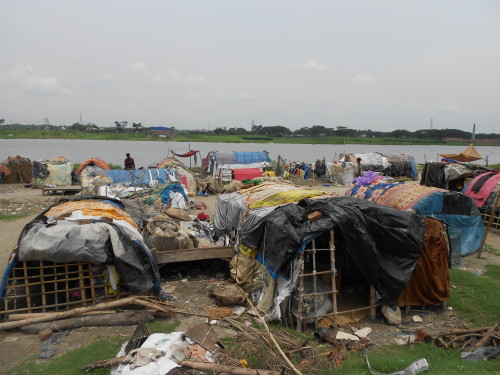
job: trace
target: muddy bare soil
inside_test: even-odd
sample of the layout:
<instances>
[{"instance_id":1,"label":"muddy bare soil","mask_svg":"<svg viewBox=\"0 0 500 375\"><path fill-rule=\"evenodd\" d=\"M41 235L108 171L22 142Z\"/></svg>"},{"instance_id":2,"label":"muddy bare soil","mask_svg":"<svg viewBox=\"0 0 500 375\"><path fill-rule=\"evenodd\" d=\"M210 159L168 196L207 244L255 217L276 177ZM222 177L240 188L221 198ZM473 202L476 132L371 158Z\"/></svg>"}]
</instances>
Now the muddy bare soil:
<instances>
[{"instance_id":1,"label":"muddy bare soil","mask_svg":"<svg viewBox=\"0 0 500 375\"><path fill-rule=\"evenodd\" d=\"M172 264L161 268L162 287L174 297L176 307L189 313L169 318L181 322L177 330L185 330L194 324L208 320L206 315L211 315L216 307L214 300L209 297L209 288L226 285L229 275L229 265L226 261L214 260ZM28 215L12 221L0 221L0 275L4 272L8 257L12 250L24 225L34 218L44 208L58 200L61 196L42 196L41 189L30 189L20 185L0 185L0 208L8 212L21 212ZM381 344L394 343L396 339L407 339L406 333L412 333L423 327L430 334L466 326L454 312L446 309L411 310L407 313L403 311L403 323L399 326L388 326L379 312L374 320L366 319L355 324L359 328L368 326L374 329L369 338ZM4 373L29 356L40 352L43 343L38 339L38 335L24 334L17 330L0 332L0 374ZM55 346L56 352L55 357L60 356L69 351L85 346L100 337L111 336L121 336L124 342L128 340L135 326L124 327L96 327L74 329ZM484 251L482 258L478 260L476 254L463 258L463 268L475 273L484 271L485 265L491 263L500 264L500 257ZM215 206L216 196L194 198L206 202L208 209L204 211L212 218ZM216 330L220 337L231 337L235 335L235 331L221 324ZM500 249L500 235L496 232L489 236L487 244L496 249ZM341 194L345 191L344 187L325 186L318 184L315 188ZM411 319L415 315L422 317L422 322L416 323ZM255 318L245 313L241 319L250 321Z\"/></svg>"}]
</instances>

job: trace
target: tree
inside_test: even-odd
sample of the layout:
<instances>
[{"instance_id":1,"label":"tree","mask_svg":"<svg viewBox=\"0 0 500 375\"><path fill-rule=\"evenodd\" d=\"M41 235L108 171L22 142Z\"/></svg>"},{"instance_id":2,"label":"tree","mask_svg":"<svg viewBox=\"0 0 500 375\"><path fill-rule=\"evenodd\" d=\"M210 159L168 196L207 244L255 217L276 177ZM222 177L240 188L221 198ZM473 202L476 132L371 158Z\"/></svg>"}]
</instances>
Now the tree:
<instances>
[{"instance_id":1,"label":"tree","mask_svg":"<svg viewBox=\"0 0 500 375\"><path fill-rule=\"evenodd\" d=\"M413 133L407 130L403 130L399 129L391 132L390 135L395 138L400 138L407 139L412 137Z\"/></svg>"},{"instance_id":2,"label":"tree","mask_svg":"<svg viewBox=\"0 0 500 375\"><path fill-rule=\"evenodd\" d=\"M5 123L5 119L0 119L0 124L4 124Z\"/></svg>"},{"instance_id":3,"label":"tree","mask_svg":"<svg viewBox=\"0 0 500 375\"><path fill-rule=\"evenodd\" d=\"M135 121L132 125L133 129L134 127L134 132L138 132L142 130L143 129L142 124L143 123L135 123Z\"/></svg>"},{"instance_id":4,"label":"tree","mask_svg":"<svg viewBox=\"0 0 500 375\"><path fill-rule=\"evenodd\" d=\"M126 121L118 122L120 121L115 121L115 125L118 131L125 131L126 127L128 126L128 122Z\"/></svg>"}]
</instances>

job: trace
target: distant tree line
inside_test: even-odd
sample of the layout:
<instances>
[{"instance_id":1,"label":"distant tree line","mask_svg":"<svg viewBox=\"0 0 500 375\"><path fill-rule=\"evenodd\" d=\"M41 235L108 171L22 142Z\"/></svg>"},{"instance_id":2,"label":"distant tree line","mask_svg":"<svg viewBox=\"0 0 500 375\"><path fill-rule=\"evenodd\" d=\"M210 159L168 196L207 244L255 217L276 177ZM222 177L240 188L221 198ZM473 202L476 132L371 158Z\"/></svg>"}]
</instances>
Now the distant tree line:
<instances>
[{"instance_id":1,"label":"distant tree line","mask_svg":"<svg viewBox=\"0 0 500 375\"><path fill-rule=\"evenodd\" d=\"M273 126L253 125L250 131L240 127L218 127L212 131L202 131L205 133L211 133L221 135L256 135L272 137L323 137L327 136L346 137L367 137L407 139L432 139L457 138L470 139L473 133L456 129L424 129L415 131L411 131L400 129L388 132L369 130L359 130L351 129L345 126L339 126L330 128L320 125L314 125L310 127L305 127L295 130L291 130L283 126ZM500 139L500 134L493 133L483 134L476 134L476 139ZM183 131L189 133L198 133L201 131Z\"/></svg>"},{"instance_id":2,"label":"distant tree line","mask_svg":"<svg viewBox=\"0 0 500 375\"><path fill-rule=\"evenodd\" d=\"M404 139L433 139L440 140L446 138L471 139L473 133L456 129L426 129L411 131L403 129L399 129L388 132L371 130L360 130L352 129L346 126L327 127L320 125L314 125L309 127L305 127L295 130L291 130L284 126L278 125L274 126L252 125L250 130L240 127L217 127L213 130L182 130L177 128L175 132L188 135L200 133L222 135L234 135L251 137L254 136L262 138L269 137L297 137L301 138L322 137L330 136L335 137L389 138ZM142 123L132 123L130 127L128 121L115 121L114 127L100 127L92 123L83 124L75 123L69 126L55 125L38 125L4 124L5 119L0 119L0 124L3 128L14 129L36 129L59 130L66 130L90 132L132 132L136 133L147 132L149 128L142 125ZM500 139L500 134L496 133L479 133L475 135L476 139Z\"/></svg>"}]
</instances>

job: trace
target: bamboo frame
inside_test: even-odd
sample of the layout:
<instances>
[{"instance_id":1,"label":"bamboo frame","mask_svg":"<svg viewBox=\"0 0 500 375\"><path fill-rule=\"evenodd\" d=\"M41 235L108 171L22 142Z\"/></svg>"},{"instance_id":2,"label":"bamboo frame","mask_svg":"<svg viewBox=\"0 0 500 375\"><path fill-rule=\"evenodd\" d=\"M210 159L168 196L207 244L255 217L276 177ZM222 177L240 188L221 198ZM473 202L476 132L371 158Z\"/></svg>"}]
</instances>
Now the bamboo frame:
<instances>
[{"instance_id":1,"label":"bamboo frame","mask_svg":"<svg viewBox=\"0 0 500 375\"><path fill-rule=\"evenodd\" d=\"M108 268L104 265L95 266L89 263L78 262L70 263L55 263L43 261L21 261L16 264L9 276L0 307L0 313L4 314L21 313L42 313L67 310L81 306L94 305L100 302L120 299L129 296L130 292L118 281L116 290L112 290Z\"/></svg>"},{"instance_id":2,"label":"bamboo frame","mask_svg":"<svg viewBox=\"0 0 500 375\"><path fill-rule=\"evenodd\" d=\"M318 320L327 316L333 316L334 322L334 327L337 327L337 319L340 314L352 313L359 311L370 310L370 317L375 319L376 311L376 307L380 305L376 300L376 292L374 287L370 285L370 297L368 302L368 306L342 311L338 311L337 296L339 292L336 285L336 277L337 273L335 252L336 250L334 242L335 236L334 230L330 230L329 248L325 249L320 249L316 248L316 243L313 239L311 249L307 249L299 256L299 278L298 297L297 320L296 330L301 331L305 325L306 319L314 318L315 329L318 330ZM331 295L332 301L332 311L325 314L306 317L304 316L305 304L304 297L313 297L321 295ZM319 251L330 251L330 270L326 271L316 271L316 253ZM331 290L324 292L317 292L316 276L326 274L331 274ZM312 272L304 273L304 254L307 253L311 255L313 268ZM304 277L313 276L313 293L304 293ZM315 313L317 310L317 302L314 297L313 304Z\"/></svg>"}]
</instances>

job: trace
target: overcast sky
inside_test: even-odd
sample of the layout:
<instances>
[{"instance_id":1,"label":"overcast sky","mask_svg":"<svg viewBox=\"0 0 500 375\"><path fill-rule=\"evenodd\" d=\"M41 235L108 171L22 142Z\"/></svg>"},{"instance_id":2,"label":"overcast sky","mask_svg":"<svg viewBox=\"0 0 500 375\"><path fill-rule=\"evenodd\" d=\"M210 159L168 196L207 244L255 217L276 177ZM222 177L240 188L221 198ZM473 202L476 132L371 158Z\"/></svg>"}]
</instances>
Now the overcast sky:
<instances>
[{"instance_id":1,"label":"overcast sky","mask_svg":"<svg viewBox=\"0 0 500 375\"><path fill-rule=\"evenodd\" d=\"M81 120L110 127L117 121L141 122L145 126L174 126L181 129L213 129L219 126L251 128L252 119L265 126L282 125L292 129L318 124L328 127L343 125L356 129L390 130L401 129L415 130L428 128L432 117L434 129L454 128L471 131L474 122L481 133L500 132L500 0L464 0L282 1L165 1L84 0L80 1L33 0L29 1L2 1L0 5L0 117L11 123L42 123L47 116L52 124L71 124Z\"/></svg>"}]
</instances>

